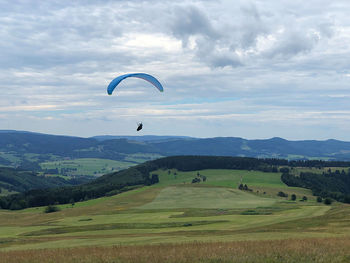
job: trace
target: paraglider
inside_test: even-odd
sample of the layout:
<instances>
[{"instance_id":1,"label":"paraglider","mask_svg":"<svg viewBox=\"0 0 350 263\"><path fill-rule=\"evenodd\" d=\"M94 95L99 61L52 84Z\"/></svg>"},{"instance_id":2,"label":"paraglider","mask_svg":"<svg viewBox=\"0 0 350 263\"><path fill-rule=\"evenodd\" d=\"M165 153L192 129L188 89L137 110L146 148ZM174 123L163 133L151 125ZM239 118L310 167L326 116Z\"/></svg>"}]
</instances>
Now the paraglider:
<instances>
[{"instance_id":1,"label":"paraglider","mask_svg":"<svg viewBox=\"0 0 350 263\"><path fill-rule=\"evenodd\" d=\"M148 74L144 73L130 73L128 74L121 75L114 79L110 82L107 88L107 91L108 95L112 95L113 92L120 82L127 78L132 77L139 78L147 81L157 88L161 93L164 90L162 84L154 77ZM139 131L143 128L143 125L141 121L140 123L136 124L138 125L136 130Z\"/></svg>"},{"instance_id":2,"label":"paraglider","mask_svg":"<svg viewBox=\"0 0 350 263\"><path fill-rule=\"evenodd\" d=\"M112 94L114 90L119 84L122 81L127 78L132 77L139 78L147 81L157 88L160 92L163 92L163 87L161 83L154 77L148 74L142 73L129 73L131 74L127 74L119 76L111 81L107 88L107 91L108 95L112 95Z\"/></svg>"},{"instance_id":3,"label":"paraglider","mask_svg":"<svg viewBox=\"0 0 350 263\"><path fill-rule=\"evenodd\" d=\"M143 127L143 125L141 121L140 123L138 123L137 131L140 131Z\"/></svg>"}]
</instances>

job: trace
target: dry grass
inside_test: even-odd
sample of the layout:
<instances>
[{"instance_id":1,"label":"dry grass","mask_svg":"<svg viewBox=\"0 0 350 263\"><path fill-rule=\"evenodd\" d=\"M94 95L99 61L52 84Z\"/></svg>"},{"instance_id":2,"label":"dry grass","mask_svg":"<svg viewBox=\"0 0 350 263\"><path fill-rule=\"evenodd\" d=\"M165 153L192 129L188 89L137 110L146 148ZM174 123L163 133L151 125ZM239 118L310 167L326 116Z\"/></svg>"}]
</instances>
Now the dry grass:
<instances>
[{"instance_id":1,"label":"dry grass","mask_svg":"<svg viewBox=\"0 0 350 263\"><path fill-rule=\"evenodd\" d=\"M254 241L202 243L171 244L161 245L127 246L101 247L94 247L59 249L29 250L22 251L0 252L0 261L4 263L14 263L18 262L25 263L40 262L44 263L53 262L57 262L76 263L80 262L109 263L134 263L138 262L151 263L185 263L202 262L206 263L245 262L264 263L283 262L287 263L294 262L350 262L350 237L342 237L344 238L302 239L296 239L268 241Z\"/></svg>"}]
</instances>

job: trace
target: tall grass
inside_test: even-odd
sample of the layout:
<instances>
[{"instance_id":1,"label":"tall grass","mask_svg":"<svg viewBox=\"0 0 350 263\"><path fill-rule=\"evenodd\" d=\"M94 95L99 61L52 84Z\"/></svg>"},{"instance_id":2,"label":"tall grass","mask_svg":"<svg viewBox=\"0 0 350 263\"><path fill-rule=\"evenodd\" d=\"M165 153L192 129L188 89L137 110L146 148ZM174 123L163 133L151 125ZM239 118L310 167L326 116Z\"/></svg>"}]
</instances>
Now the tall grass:
<instances>
[{"instance_id":1,"label":"tall grass","mask_svg":"<svg viewBox=\"0 0 350 263\"><path fill-rule=\"evenodd\" d=\"M56 262L77 263L82 262L93 263L134 263L138 262L143 263L192 263L196 262L211 263L242 262L267 263L282 262L286 263L299 262L303 263L318 262L350 262L350 237L342 238L330 238L296 239L268 241L252 241L203 243L199 242L195 243L131 246L95 247L60 249L28 250L20 251L0 252L0 261L4 263L15 263L17 262L26 263L43 262L41 263Z\"/></svg>"}]
</instances>

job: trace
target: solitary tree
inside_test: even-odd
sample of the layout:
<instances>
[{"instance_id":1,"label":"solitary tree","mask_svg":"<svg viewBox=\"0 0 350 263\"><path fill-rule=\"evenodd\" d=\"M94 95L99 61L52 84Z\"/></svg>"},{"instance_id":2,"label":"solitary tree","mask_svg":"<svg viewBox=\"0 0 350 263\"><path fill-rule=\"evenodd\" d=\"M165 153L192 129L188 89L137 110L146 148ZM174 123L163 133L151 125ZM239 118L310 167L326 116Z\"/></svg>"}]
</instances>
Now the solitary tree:
<instances>
[{"instance_id":1,"label":"solitary tree","mask_svg":"<svg viewBox=\"0 0 350 263\"><path fill-rule=\"evenodd\" d=\"M296 200L296 195L294 194L291 195L291 200L294 201Z\"/></svg>"},{"instance_id":2,"label":"solitary tree","mask_svg":"<svg viewBox=\"0 0 350 263\"><path fill-rule=\"evenodd\" d=\"M159 182L159 179L158 174L152 174L151 180L151 184L155 184Z\"/></svg>"}]
</instances>

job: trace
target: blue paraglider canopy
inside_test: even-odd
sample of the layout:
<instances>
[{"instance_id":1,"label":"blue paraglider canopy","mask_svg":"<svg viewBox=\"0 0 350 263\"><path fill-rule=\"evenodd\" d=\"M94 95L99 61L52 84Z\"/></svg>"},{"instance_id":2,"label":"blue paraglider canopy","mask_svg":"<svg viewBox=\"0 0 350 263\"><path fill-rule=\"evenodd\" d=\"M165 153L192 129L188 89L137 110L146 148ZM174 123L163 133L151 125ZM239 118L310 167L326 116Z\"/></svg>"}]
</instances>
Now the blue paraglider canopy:
<instances>
[{"instance_id":1,"label":"blue paraglider canopy","mask_svg":"<svg viewBox=\"0 0 350 263\"><path fill-rule=\"evenodd\" d=\"M139 78L145 80L149 82L153 85L161 92L163 92L163 87L159 81L154 77L148 74L142 73L129 73L131 74L127 74L119 76L111 81L107 88L107 91L108 95L111 95L120 82L125 79L130 77L134 77Z\"/></svg>"}]
</instances>

